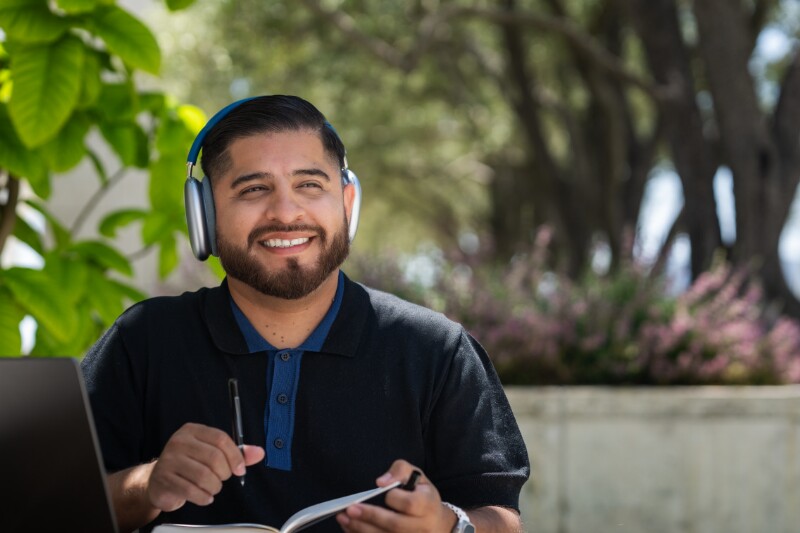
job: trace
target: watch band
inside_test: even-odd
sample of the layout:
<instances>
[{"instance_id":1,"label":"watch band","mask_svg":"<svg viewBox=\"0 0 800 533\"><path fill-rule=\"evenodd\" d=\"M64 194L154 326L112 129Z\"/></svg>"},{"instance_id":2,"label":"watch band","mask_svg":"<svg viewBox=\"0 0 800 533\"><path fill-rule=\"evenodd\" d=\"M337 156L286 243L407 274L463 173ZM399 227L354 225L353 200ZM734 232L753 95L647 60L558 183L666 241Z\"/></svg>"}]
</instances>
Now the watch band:
<instances>
[{"instance_id":1,"label":"watch band","mask_svg":"<svg viewBox=\"0 0 800 533\"><path fill-rule=\"evenodd\" d=\"M442 504L454 512L457 517L457 521L451 533L474 533L475 529L468 516L461 508L447 502L442 502Z\"/></svg>"}]
</instances>

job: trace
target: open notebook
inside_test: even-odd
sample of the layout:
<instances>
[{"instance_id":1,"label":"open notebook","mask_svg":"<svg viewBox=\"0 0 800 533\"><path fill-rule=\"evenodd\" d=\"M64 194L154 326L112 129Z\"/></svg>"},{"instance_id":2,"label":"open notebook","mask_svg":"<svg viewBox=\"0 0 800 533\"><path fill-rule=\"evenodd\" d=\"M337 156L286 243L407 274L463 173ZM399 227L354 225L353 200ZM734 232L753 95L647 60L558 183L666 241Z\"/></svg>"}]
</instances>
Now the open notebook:
<instances>
[{"instance_id":1,"label":"open notebook","mask_svg":"<svg viewBox=\"0 0 800 533\"><path fill-rule=\"evenodd\" d=\"M351 505L369 500L398 487L402 487L406 490L412 490L416 479L415 475L412 481L403 485L399 482L327 501L316 504L301 510L293 515L278 529L274 527L259 524L243 523L212 525L162 524L156 527L152 533L191 533L192 531L203 530L216 533L295 533L330 517Z\"/></svg>"},{"instance_id":2,"label":"open notebook","mask_svg":"<svg viewBox=\"0 0 800 533\"><path fill-rule=\"evenodd\" d=\"M0 516L0 531L5 533L40 531L79 531L85 533L115 533L117 529L109 498L101 456L82 376L77 361L71 358L0 358L0 467L3 495Z\"/></svg>"}]
</instances>

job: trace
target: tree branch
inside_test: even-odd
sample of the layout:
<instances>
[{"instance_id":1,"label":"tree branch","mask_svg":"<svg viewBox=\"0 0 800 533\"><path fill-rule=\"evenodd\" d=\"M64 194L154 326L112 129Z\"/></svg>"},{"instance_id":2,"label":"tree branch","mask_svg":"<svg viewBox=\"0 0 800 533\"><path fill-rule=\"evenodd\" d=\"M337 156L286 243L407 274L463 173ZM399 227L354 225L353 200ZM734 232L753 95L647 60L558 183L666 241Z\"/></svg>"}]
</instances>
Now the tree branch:
<instances>
[{"instance_id":1,"label":"tree branch","mask_svg":"<svg viewBox=\"0 0 800 533\"><path fill-rule=\"evenodd\" d=\"M685 206L684 204L674 220L665 238L651 269L651 272L659 275L663 273L670 253L672 249L673 243L679 232L685 226Z\"/></svg>"},{"instance_id":2,"label":"tree branch","mask_svg":"<svg viewBox=\"0 0 800 533\"><path fill-rule=\"evenodd\" d=\"M782 162L786 166L784 175L797 177L791 183L787 183L783 193L793 196L799 178L797 178L800 171L800 145L798 145L798 137L800 133L800 46L794 50L794 56L785 74L781 89L780 96L773 113L773 131L777 149Z\"/></svg>"},{"instance_id":3,"label":"tree branch","mask_svg":"<svg viewBox=\"0 0 800 533\"><path fill-rule=\"evenodd\" d=\"M775 8L776 4L776 0L755 0L749 19L750 41L750 50L752 51L755 47L758 37L767 21L771 10Z\"/></svg>"},{"instance_id":4,"label":"tree branch","mask_svg":"<svg viewBox=\"0 0 800 533\"><path fill-rule=\"evenodd\" d=\"M660 87L629 69L615 56L609 52L595 39L567 20L519 10L506 10L476 7L449 5L425 17L420 24L418 34L413 40L414 47L404 53L384 40L367 35L358 28L354 19L340 10L330 10L323 7L318 0L301 0L306 7L330 22L349 38L358 43L380 60L405 72L410 72L416 67L424 54L434 43L438 29L441 25L459 18L478 18L504 26L525 26L560 35L604 69L622 80L639 88L656 100L670 99L673 90L669 87Z\"/></svg>"},{"instance_id":5,"label":"tree branch","mask_svg":"<svg viewBox=\"0 0 800 533\"><path fill-rule=\"evenodd\" d=\"M99 187L82 208L72 225L70 231L73 235L77 234L88 217L98 204L104 195L126 175L127 167L121 167L104 183Z\"/></svg>"},{"instance_id":6,"label":"tree branch","mask_svg":"<svg viewBox=\"0 0 800 533\"><path fill-rule=\"evenodd\" d=\"M7 176L8 181L6 187L8 193L8 197L6 203L0 210L0 251L1 253L8 238L13 232L16 220L16 207L19 196L19 180L9 173Z\"/></svg>"}]
</instances>

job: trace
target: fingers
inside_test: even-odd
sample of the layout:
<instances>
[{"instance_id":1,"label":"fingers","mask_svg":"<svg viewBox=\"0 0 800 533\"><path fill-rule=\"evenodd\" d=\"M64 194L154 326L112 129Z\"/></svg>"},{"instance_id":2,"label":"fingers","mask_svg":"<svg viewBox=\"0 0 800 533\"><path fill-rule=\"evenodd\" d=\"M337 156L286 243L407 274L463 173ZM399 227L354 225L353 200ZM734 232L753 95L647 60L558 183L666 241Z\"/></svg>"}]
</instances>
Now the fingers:
<instances>
[{"instance_id":1,"label":"fingers","mask_svg":"<svg viewBox=\"0 0 800 533\"><path fill-rule=\"evenodd\" d=\"M385 486L393 482L398 480L403 482L407 481L413 471L419 469L407 461L401 459L393 462L393 463L387 472L377 479L376 481L379 486ZM419 481L423 481L424 475L422 476Z\"/></svg>"},{"instance_id":2,"label":"fingers","mask_svg":"<svg viewBox=\"0 0 800 533\"><path fill-rule=\"evenodd\" d=\"M249 466L258 463L264 459L265 455L265 450L258 446L248 445L244 445L243 449L245 466Z\"/></svg>"},{"instance_id":3,"label":"fingers","mask_svg":"<svg viewBox=\"0 0 800 533\"><path fill-rule=\"evenodd\" d=\"M168 441L152 472L148 485L148 494L153 505L165 511L174 510L180 507L187 501L200 505L208 505L213 502L213 497L222 489L222 483L233 475L244 475L246 465L254 464L264 458L264 450L256 446L245 446L243 450L239 449L228 434L218 429L198 424L185 424Z\"/></svg>"},{"instance_id":4,"label":"fingers","mask_svg":"<svg viewBox=\"0 0 800 533\"><path fill-rule=\"evenodd\" d=\"M423 472L419 478L414 491L398 490L393 490L386 494L385 503L394 510L407 515L418 516L424 516L440 506L441 500L437 490ZM422 471L418 468L405 460L396 460L385 474L375 481L380 486L384 486L396 481L407 482L414 471Z\"/></svg>"},{"instance_id":5,"label":"fingers","mask_svg":"<svg viewBox=\"0 0 800 533\"><path fill-rule=\"evenodd\" d=\"M413 491L401 490L391 490L386 494L385 502L389 509L366 504L360 504L348 507L344 512L337 515L337 520L342 528L349 533L376 533L382 531L405 532L449 531L453 527L452 513L443 506L438 491L428 478L422 473ZM406 482L414 470L420 470L403 459L394 462L386 473L376 480L378 486L385 486L395 481Z\"/></svg>"},{"instance_id":6,"label":"fingers","mask_svg":"<svg viewBox=\"0 0 800 533\"><path fill-rule=\"evenodd\" d=\"M366 504L357 504L346 509L344 513L339 513L336 518L340 526L348 533L406 532L411 533L418 533L451 531L456 522L453 513L441 505L430 508L428 513L421 516L411 516L372 505Z\"/></svg>"}]
</instances>

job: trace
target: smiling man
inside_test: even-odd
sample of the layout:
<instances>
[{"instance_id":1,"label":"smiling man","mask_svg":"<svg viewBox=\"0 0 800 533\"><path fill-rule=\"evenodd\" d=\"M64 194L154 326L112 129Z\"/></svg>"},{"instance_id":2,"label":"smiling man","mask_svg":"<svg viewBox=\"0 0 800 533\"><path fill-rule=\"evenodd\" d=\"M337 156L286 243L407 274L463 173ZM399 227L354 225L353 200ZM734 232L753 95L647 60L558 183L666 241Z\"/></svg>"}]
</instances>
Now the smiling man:
<instances>
[{"instance_id":1,"label":"smiling man","mask_svg":"<svg viewBox=\"0 0 800 533\"><path fill-rule=\"evenodd\" d=\"M125 312L84 358L83 365L118 521L124 529L149 531L159 522L204 523L254 522L278 526L299 508L407 478L415 468L424 474L414 491L391 490L383 503L356 504L311 531L485 532L521 530L517 500L529 469L525 447L499 381L484 350L462 327L441 315L348 280L340 268L349 251L356 190L347 176L344 145L322 114L308 102L293 96L264 96L237 104L202 135L203 167L213 198L213 212L207 219L214 245L227 276L219 287L141 302ZM238 449L230 435L229 378L238 379L246 445ZM231 478L246 475L246 484Z\"/></svg>"}]
</instances>

